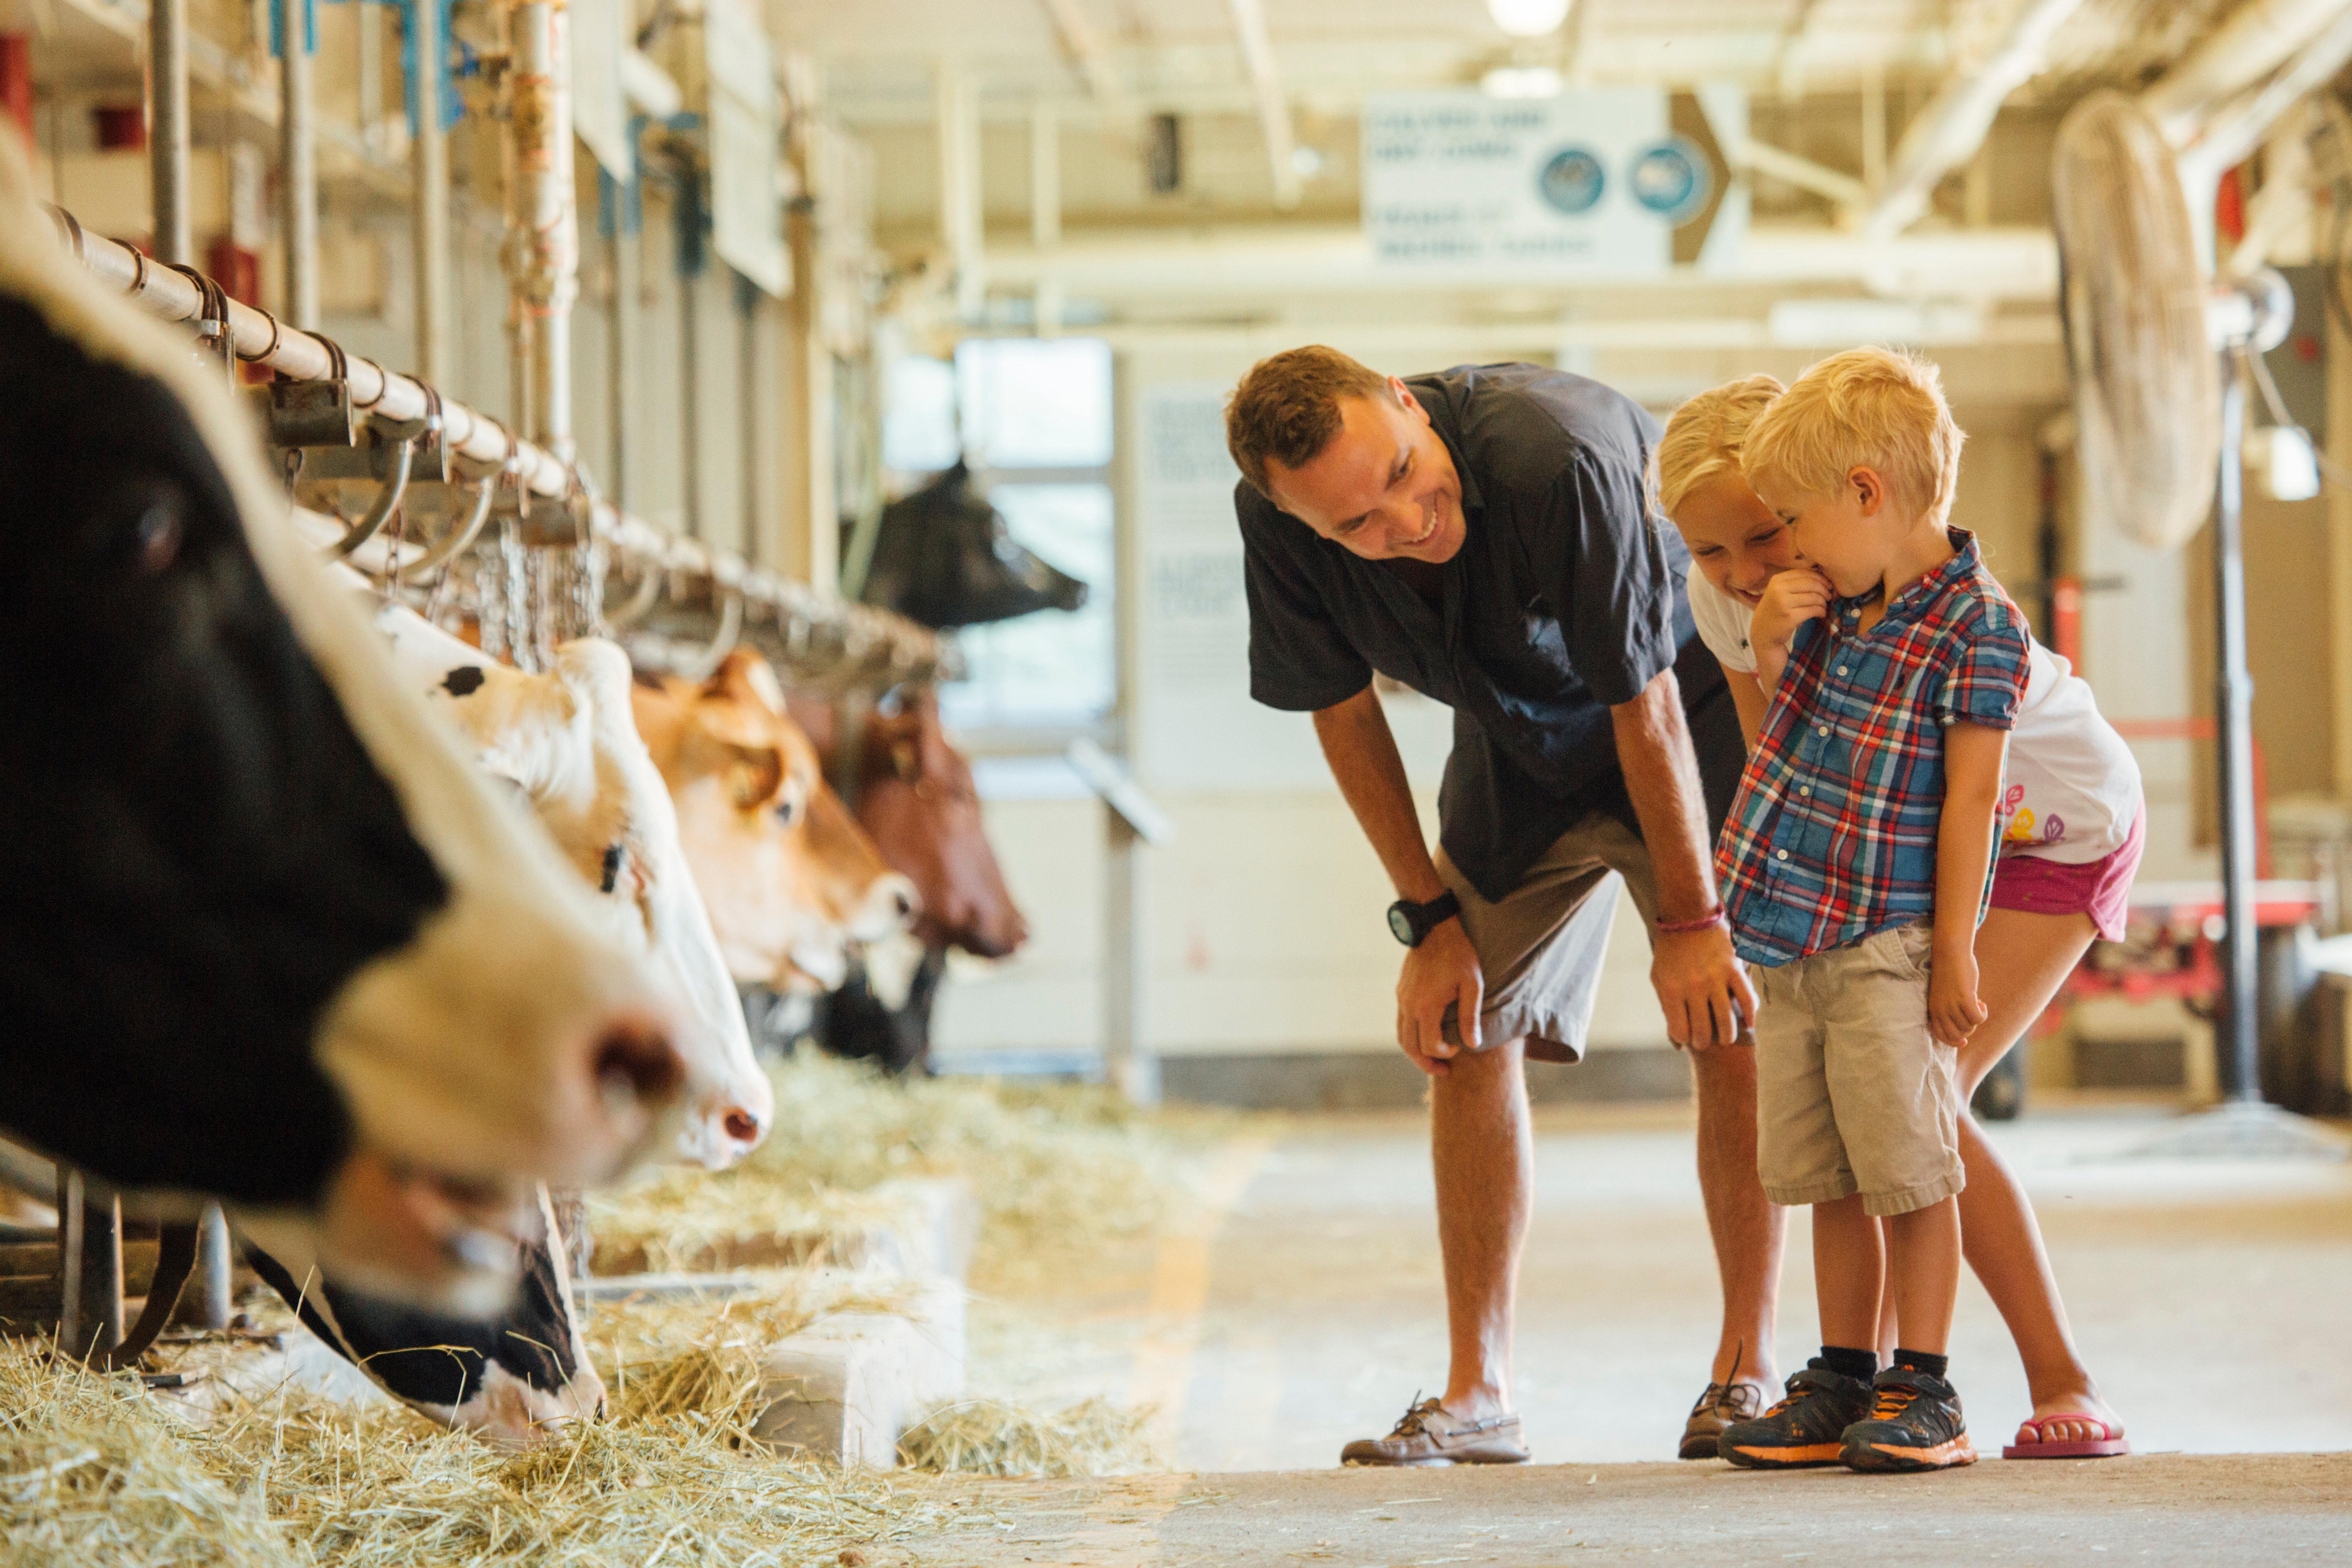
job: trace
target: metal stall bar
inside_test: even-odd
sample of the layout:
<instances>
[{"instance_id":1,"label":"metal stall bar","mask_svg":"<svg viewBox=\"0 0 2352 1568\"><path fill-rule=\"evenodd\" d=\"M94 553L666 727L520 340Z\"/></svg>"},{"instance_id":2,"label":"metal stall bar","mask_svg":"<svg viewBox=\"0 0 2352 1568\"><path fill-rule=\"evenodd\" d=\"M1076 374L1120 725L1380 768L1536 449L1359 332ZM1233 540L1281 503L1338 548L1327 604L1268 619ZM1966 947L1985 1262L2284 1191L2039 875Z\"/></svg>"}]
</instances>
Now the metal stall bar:
<instances>
[{"instance_id":1,"label":"metal stall bar","mask_svg":"<svg viewBox=\"0 0 2352 1568\"><path fill-rule=\"evenodd\" d=\"M312 114L311 62L313 0L278 0L279 25L281 184L280 192L289 317L299 328L316 329L320 316L317 155Z\"/></svg>"},{"instance_id":2,"label":"metal stall bar","mask_svg":"<svg viewBox=\"0 0 2352 1568\"><path fill-rule=\"evenodd\" d=\"M657 574L709 583L714 595L740 596L747 637L776 628L791 662L813 636L823 639L868 683L923 682L953 678L957 664L951 643L901 616L845 601L751 566L739 556L671 536L599 500L592 511L597 538L643 577ZM453 398L439 400L446 448L481 469L508 469L536 495L559 499L577 492L573 469L557 457ZM134 249L89 232L59 213L59 228L90 270L120 286L145 309L168 321L198 321L205 317L205 289L185 274L158 267ZM265 311L230 300L226 305L229 335L239 357L268 366L291 380L325 381L333 375L339 353L320 335L287 327ZM423 420L432 400L424 382L350 355L345 373L354 405L389 420Z\"/></svg>"}]
</instances>

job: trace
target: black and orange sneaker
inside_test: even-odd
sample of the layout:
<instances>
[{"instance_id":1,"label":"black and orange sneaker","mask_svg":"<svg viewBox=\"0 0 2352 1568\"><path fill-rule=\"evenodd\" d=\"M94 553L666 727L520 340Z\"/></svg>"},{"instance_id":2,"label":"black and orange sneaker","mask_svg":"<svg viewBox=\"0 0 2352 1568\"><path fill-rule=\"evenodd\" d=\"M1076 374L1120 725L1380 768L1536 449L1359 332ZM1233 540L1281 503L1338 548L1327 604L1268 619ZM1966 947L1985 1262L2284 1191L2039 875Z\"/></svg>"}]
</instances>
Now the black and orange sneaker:
<instances>
[{"instance_id":1,"label":"black and orange sneaker","mask_svg":"<svg viewBox=\"0 0 2352 1568\"><path fill-rule=\"evenodd\" d=\"M1978 1457L1967 1434L1960 1401L1950 1382L1898 1365L1878 1373L1873 1386L1874 1404L1868 1416L1847 1427L1843 1435L1842 1462L1855 1470L1915 1472L1972 1465Z\"/></svg>"},{"instance_id":2,"label":"black and orange sneaker","mask_svg":"<svg viewBox=\"0 0 2352 1568\"><path fill-rule=\"evenodd\" d=\"M1844 1458L1843 1435L1872 1413L1872 1385L1863 1380L1840 1374L1817 1357L1787 1381L1785 1396L1759 1417L1726 1426L1717 1439L1719 1456L1738 1467L1759 1468L1790 1468L1835 1465Z\"/></svg>"}]
</instances>

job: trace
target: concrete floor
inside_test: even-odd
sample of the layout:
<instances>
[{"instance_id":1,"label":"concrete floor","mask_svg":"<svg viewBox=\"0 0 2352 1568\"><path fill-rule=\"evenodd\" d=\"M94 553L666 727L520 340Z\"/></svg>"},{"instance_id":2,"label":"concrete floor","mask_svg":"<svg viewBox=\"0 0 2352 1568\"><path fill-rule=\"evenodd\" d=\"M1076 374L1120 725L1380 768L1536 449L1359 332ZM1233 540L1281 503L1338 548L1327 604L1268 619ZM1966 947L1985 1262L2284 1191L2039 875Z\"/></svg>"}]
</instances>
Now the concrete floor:
<instances>
[{"instance_id":1,"label":"concrete floor","mask_svg":"<svg viewBox=\"0 0 2352 1568\"><path fill-rule=\"evenodd\" d=\"M1084 1568L1225 1568L1230 1565L1387 1568L1442 1564L1551 1565L1623 1559L1706 1566L1793 1562L1948 1568L2132 1563L2155 1568L2344 1563L2352 1534L2352 1455L2232 1458L2173 1456L2102 1462L1988 1465L1927 1478L1860 1477L1835 1470L1769 1477L1716 1466L1663 1464L1411 1472L1327 1471L977 1485L963 1527L864 1556L876 1568L899 1563L982 1568L1026 1563Z\"/></svg>"},{"instance_id":2,"label":"concrete floor","mask_svg":"<svg viewBox=\"0 0 2352 1568\"><path fill-rule=\"evenodd\" d=\"M1718 1308L1684 1108L1577 1108L1538 1113L1536 1215L1524 1272L1516 1384L1536 1466L1514 1471L1336 1472L1342 1442L1385 1430L1413 1394L1444 1386L1444 1331L1424 1127L1418 1114L1306 1117L1229 1150L1209 1178L1199 1232L1047 1300L981 1302L975 1321L975 1380L1038 1401L1097 1392L1159 1406L1163 1450L1186 1475L991 1491L1015 1520L992 1562L1552 1562L1591 1548L1706 1562L1885 1556L1892 1543L1855 1539L1889 1525L1889 1499L1934 1500L1901 1524L1927 1540L1918 1562L2285 1562L2352 1552L2352 1164L2156 1163L2128 1154L2168 1114L2162 1107L2077 1104L1994 1131L2032 1191L2085 1354L2144 1458L2124 1463L1985 1463L1951 1477L1747 1476L1716 1464L1663 1465L1706 1373ZM1972 1279L1964 1285L1952 1352L1980 1448L1992 1456L2030 1406L2006 1331ZM1802 1216L1793 1223L1778 1352L1791 1371L1816 1342Z\"/></svg>"},{"instance_id":3,"label":"concrete floor","mask_svg":"<svg viewBox=\"0 0 2352 1568\"><path fill-rule=\"evenodd\" d=\"M2352 1163L2160 1163L2125 1157L2161 1120L2147 1107L2039 1114L1996 1131L1996 1139L2030 1184L2087 1363L2142 1450L2215 1453L2352 1449ZM1348 1437L1384 1431L1415 1392L1442 1390L1445 1367L1442 1292L1423 1122L1416 1115L1303 1119L1268 1152L1213 1239L1206 1292L1173 1426L1177 1465L1201 1470L1297 1469L1329 1465ZM1528 1440L1541 1461L1619 1462L1670 1458L1686 1410L1705 1383L1720 1307L1692 1162L1688 1113L1678 1108L1591 1109L1540 1113L1534 1217L1523 1273L1516 1383ZM1984 1445L2031 1412L2021 1371L2002 1324L1971 1278L1963 1286L1953 1349L1955 1373ZM1817 1345L1806 1220L1793 1216L1778 1348L1784 1374Z\"/></svg>"}]
</instances>

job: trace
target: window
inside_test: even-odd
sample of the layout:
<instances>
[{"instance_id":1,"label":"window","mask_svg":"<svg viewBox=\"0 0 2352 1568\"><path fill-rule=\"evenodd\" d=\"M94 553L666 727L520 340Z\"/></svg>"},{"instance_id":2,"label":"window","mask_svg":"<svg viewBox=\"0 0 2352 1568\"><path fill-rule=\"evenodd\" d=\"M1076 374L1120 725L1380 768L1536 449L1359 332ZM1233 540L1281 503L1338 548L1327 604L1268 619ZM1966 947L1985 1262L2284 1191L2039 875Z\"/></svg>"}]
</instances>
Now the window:
<instances>
[{"instance_id":1,"label":"window","mask_svg":"<svg viewBox=\"0 0 2352 1568\"><path fill-rule=\"evenodd\" d=\"M967 679L940 689L942 714L956 728L1087 726L1111 711L1117 690L1115 509L1109 472L1113 441L1112 361L1108 346L1097 339L971 339L960 345L953 363L908 356L892 363L884 437L885 459L900 490L966 457L1016 542L1088 586L1087 603L1074 613L1050 610L961 631Z\"/></svg>"}]
</instances>

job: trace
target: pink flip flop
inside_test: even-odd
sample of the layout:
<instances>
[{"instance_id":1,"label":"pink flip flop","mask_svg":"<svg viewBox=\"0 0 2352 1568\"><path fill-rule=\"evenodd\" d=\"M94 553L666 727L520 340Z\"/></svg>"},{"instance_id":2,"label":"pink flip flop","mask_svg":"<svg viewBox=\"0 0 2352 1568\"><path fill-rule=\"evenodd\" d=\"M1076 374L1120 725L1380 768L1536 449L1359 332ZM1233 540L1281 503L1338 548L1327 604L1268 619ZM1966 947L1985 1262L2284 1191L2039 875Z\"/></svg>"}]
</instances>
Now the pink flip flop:
<instances>
[{"instance_id":1,"label":"pink flip flop","mask_svg":"<svg viewBox=\"0 0 2352 1568\"><path fill-rule=\"evenodd\" d=\"M2120 1428L2083 1414L2062 1414L2028 1419L2020 1427L2019 1436L2031 1430L2036 1440L2004 1447L2002 1453L2003 1459L2041 1459L2091 1458L2126 1456L2132 1451ZM2051 1441L2042 1436L2046 1425L2063 1422L2091 1422L2105 1434L2102 1440Z\"/></svg>"}]
</instances>

